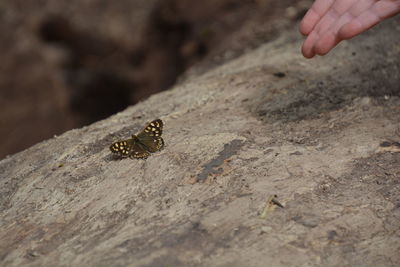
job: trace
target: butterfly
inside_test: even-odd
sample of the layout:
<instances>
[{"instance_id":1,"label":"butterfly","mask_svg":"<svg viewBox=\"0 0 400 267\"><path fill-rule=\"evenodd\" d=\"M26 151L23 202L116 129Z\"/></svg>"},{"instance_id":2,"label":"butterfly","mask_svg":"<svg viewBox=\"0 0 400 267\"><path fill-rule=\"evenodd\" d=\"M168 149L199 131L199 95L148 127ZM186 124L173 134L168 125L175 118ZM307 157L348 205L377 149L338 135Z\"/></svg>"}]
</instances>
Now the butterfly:
<instances>
[{"instance_id":1,"label":"butterfly","mask_svg":"<svg viewBox=\"0 0 400 267\"><path fill-rule=\"evenodd\" d=\"M132 138L125 140L118 141L113 143L110 147L111 152L118 155L122 157L127 157L141 159L145 159L152 153L156 152L160 150L164 147L164 141L161 136L163 128L163 123L161 119L157 119L149 123L140 133L136 135L132 135Z\"/></svg>"}]
</instances>

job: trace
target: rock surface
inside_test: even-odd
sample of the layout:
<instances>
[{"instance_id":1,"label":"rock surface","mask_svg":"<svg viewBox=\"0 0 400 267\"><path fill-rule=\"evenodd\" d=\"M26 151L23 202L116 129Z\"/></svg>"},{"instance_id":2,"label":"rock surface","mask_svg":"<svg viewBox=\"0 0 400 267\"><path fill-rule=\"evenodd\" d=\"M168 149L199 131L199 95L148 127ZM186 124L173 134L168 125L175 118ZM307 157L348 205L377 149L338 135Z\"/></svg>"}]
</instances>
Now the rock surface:
<instances>
[{"instance_id":1,"label":"rock surface","mask_svg":"<svg viewBox=\"0 0 400 267\"><path fill-rule=\"evenodd\" d=\"M400 156L398 144L400 137L400 19L395 18L356 38L341 45L326 57L309 60L302 59L299 50L301 39L295 29L282 35L279 39L203 75L189 77L171 90L158 94L107 119L83 128L70 131L0 161L0 261L2 266L342 266L398 266L400 262L400 197ZM110 155L109 146L111 142L138 132L146 122L159 117L164 121L165 149L144 160L116 159ZM280 208L266 202L273 194L286 207Z\"/></svg>"}]
</instances>

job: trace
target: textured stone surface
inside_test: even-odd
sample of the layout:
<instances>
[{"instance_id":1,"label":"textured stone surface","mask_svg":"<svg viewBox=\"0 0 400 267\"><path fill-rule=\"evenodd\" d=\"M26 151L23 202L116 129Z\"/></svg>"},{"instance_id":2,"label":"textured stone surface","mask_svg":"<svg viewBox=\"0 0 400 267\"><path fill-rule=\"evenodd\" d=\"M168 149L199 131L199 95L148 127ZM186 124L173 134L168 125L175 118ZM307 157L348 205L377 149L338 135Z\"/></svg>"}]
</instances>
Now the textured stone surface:
<instances>
[{"instance_id":1,"label":"textured stone surface","mask_svg":"<svg viewBox=\"0 0 400 267\"><path fill-rule=\"evenodd\" d=\"M328 56L311 60L304 60L299 53L301 39L295 31L283 34L281 38L199 77L191 76L171 90L156 95L110 118L40 143L0 162L0 261L3 266L286 266L398 266L400 262L400 222L400 153L396 153L396 143L379 147L383 141L398 142L400 138L400 19L396 18L351 41L342 44ZM112 141L139 131L146 122L156 118L163 119L166 148L145 160L116 159L111 156L108 147ZM285 208L268 208L266 218L259 218L268 198L276 194Z\"/></svg>"}]
</instances>

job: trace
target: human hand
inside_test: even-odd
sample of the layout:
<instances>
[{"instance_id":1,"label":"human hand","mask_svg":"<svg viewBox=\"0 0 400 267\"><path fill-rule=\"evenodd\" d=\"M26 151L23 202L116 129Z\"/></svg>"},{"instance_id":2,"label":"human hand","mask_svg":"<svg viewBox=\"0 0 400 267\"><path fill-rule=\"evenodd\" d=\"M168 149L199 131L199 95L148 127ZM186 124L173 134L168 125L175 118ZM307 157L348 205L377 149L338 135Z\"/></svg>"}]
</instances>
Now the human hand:
<instances>
[{"instance_id":1,"label":"human hand","mask_svg":"<svg viewBox=\"0 0 400 267\"><path fill-rule=\"evenodd\" d=\"M325 55L342 40L349 39L367 30L383 20L400 13L400 0L316 0L310 9L303 18L300 25L300 32L307 37L302 46L302 54L307 58L311 58L316 55Z\"/></svg>"}]
</instances>

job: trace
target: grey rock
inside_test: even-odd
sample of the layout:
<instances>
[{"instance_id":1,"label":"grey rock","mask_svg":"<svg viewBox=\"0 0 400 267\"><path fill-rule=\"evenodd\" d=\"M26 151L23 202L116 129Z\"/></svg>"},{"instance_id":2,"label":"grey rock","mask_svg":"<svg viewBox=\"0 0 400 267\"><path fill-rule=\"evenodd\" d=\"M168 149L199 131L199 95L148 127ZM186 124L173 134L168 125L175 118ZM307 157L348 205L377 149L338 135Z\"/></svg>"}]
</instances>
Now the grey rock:
<instances>
[{"instance_id":1,"label":"grey rock","mask_svg":"<svg viewBox=\"0 0 400 267\"><path fill-rule=\"evenodd\" d=\"M400 19L395 17L353 40L343 43L326 57L306 60L299 53L301 38L295 30L283 34L280 38L200 76L191 76L170 90L156 95L107 119L83 128L70 131L2 160L0 164L0 261L2 266L400 266L400 200L398 194L400 187L400 153L379 150L379 143L400 140ZM152 155L146 160L116 159L112 157L108 147L114 141L138 132L146 122L160 117L165 123L164 131L165 149ZM264 220L258 216L268 198L275 193L286 207L272 210Z\"/></svg>"}]
</instances>

